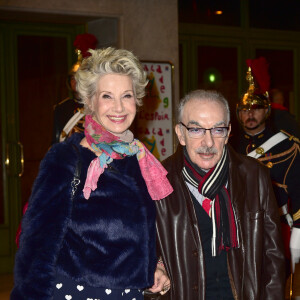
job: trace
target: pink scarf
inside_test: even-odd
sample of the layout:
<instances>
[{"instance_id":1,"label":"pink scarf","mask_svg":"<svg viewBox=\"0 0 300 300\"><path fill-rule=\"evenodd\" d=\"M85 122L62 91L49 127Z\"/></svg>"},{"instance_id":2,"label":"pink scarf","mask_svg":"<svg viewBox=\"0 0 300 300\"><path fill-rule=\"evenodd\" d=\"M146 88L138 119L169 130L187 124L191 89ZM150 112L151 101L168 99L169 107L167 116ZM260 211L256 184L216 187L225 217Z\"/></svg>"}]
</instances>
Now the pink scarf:
<instances>
[{"instance_id":1,"label":"pink scarf","mask_svg":"<svg viewBox=\"0 0 300 300\"><path fill-rule=\"evenodd\" d=\"M139 140L134 139L129 143L124 141L119 137L114 135L106 130L104 127L93 120L91 115L87 115L85 118L85 134L88 144L96 151L100 153L100 156L94 159L90 164L87 172L87 176L83 191L85 199L89 199L91 191L94 191L97 187L97 183L100 176L111 162L115 159L121 159L129 156L136 155L138 160L142 175L145 181L149 194L153 200L159 200L164 198L173 192L173 189L166 176L167 172L161 164L143 144ZM130 136L131 131L128 131Z\"/></svg>"}]
</instances>

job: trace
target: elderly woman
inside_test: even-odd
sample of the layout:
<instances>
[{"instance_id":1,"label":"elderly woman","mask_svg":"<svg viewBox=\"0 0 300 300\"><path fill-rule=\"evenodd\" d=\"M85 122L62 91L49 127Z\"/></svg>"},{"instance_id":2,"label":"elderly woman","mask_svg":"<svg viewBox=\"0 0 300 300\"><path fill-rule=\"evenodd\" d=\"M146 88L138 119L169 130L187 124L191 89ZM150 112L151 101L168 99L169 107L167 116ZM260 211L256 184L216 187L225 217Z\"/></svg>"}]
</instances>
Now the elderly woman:
<instances>
[{"instance_id":1,"label":"elderly woman","mask_svg":"<svg viewBox=\"0 0 300 300\"><path fill-rule=\"evenodd\" d=\"M166 171L140 141L135 139L129 128L136 116L136 106L141 104L147 82L146 76L138 59L130 52L126 50L108 48L101 50L90 50L92 55L84 60L76 75L77 88L85 107L85 132L74 134L64 142L53 146L42 161L29 203L28 209L23 218L19 249L16 255L15 272L15 285L11 294L11 300L43 300L57 299L68 300L143 299L143 289L148 288L154 293L168 288L170 282L157 262L155 251L155 205L153 200L161 200L173 191L166 177Z\"/></svg>"}]
</instances>

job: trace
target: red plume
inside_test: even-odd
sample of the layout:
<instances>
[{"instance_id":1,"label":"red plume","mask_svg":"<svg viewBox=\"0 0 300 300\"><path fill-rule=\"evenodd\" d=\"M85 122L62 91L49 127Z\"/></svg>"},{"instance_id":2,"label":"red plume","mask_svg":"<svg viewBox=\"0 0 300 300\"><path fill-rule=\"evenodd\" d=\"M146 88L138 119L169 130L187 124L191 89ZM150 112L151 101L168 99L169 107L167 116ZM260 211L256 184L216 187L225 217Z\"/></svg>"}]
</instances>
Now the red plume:
<instances>
[{"instance_id":1,"label":"red plume","mask_svg":"<svg viewBox=\"0 0 300 300\"><path fill-rule=\"evenodd\" d=\"M268 71L269 65L265 57L260 57L256 59L247 59L246 61L247 65L251 68L252 74L255 80L258 85L257 87L259 91L259 93L263 94L267 91L269 91L270 85L270 76Z\"/></svg>"},{"instance_id":2,"label":"red plume","mask_svg":"<svg viewBox=\"0 0 300 300\"><path fill-rule=\"evenodd\" d=\"M82 34L77 35L73 44L75 48L80 50L83 58L84 58L91 55L89 54L91 53L87 52L89 49L95 49L97 45L98 42L96 37L92 34L86 33Z\"/></svg>"}]
</instances>

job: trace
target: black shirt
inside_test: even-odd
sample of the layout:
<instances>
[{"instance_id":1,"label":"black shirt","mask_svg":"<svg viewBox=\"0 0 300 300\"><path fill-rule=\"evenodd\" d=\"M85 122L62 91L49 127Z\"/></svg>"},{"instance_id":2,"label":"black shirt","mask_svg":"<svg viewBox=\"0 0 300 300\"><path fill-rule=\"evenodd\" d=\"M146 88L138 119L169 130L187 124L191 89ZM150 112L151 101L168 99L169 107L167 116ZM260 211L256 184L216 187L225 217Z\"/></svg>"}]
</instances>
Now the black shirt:
<instances>
[{"instance_id":1,"label":"black shirt","mask_svg":"<svg viewBox=\"0 0 300 300\"><path fill-rule=\"evenodd\" d=\"M204 254L206 282L206 295L205 300L234 300L229 280L227 264L227 252L223 250L220 254L214 257L212 255L211 241L212 239L212 223L211 219L201 205L195 198L191 193L193 201L196 214L198 222L203 250Z\"/></svg>"}]
</instances>

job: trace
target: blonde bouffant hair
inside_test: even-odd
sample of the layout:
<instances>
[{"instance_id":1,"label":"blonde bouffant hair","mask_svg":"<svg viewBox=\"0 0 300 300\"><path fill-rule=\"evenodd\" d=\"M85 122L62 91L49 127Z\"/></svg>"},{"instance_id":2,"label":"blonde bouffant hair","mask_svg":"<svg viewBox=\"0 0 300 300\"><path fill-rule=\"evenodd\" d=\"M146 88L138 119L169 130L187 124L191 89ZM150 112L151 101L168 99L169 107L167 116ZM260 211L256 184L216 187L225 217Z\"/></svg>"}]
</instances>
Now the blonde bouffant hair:
<instances>
[{"instance_id":1,"label":"blonde bouffant hair","mask_svg":"<svg viewBox=\"0 0 300 300\"><path fill-rule=\"evenodd\" d=\"M92 56L85 58L75 75L77 91L82 102L84 104L85 114L89 114L93 113L91 107L95 106L91 104L97 99L98 83L101 77L108 74L117 74L130 76L133 84L133 90L137 106L142 106L142 99L145 95L145 88L148 82L146 73L137 57L130 51L123 49L117 49L110 47L103 49L89 50Z\"/></svg>"}]
</instances>

